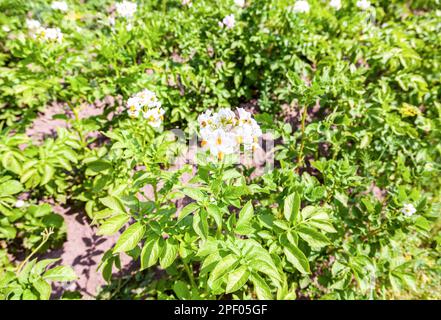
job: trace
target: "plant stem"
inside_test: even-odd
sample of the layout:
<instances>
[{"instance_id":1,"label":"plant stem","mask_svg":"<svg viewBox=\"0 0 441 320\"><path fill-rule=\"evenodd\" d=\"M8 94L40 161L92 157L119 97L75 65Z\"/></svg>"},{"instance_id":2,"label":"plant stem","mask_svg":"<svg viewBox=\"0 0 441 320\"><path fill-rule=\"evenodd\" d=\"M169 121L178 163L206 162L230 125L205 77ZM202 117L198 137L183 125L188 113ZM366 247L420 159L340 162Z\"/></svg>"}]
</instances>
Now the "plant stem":
<instances>
[{"instance_id":1,"label":"plant stem","mask_svg":"<svg viewBox=\"0 0 441 320\"><path fill-rule=\"evenodd\" d=\"M163 16L165 16L167 9L167 0L162 0L162 10Z\"/></svg>"},{"instance_id":2,"label":"plant stem","mask_svg":"<svg viewBox=\"0 0 441 320\"><path fill-rule=\"evenodd\" d=\"M187 263L183 260L183 265L186 272L189 278L191 286L194 288L197 288L195 282L194 277L192 271Z\"/></svg>"},{"instance_id":3,"label":"plant stem","mask_svg":"<svg viewBox=\"0 0 441 320\"><path fill-rule=\"evenodd\" d=\"M158 208L159 208L158 197L157 184L155 184L157 183L153 184L154 200L157 207Z\"/></svg>"},{"instance_id":4,"label":"plant stem","mask_svg":"<svg viewBox=\"0 0 441 320\"><path fill-rule=\"evenodd\" d=\"M300 171L300 169L303 165L303 160L304 156L303 153L305 142L305 124L307 113L307 106L304 106L301 122L301 143L300 147L299 152L297 163L296 172L299 173Z\"/></svg>"},{"instance_id":5,"label":"plant stem","mask_svg":"<svg viewBox=\"0 0 441 320\"><path fill-rule=\"evenodd\" d=\"M43 239L39 246L33 250L29 256L27 256L25 260L21 263L20 264L17 269L17 274L19 274L24 266L37 251L47 242L49 238L53 233L53 229L51 228L50 228L43 231Z\"/></svg>"},{"instance_id":6,"label":"plant stem","mask_svg":"<svg viewBox=\"0 0 441 320\"><path fill-rule=\"evenodd\" d=\"M67 103L69 107L74 115L76 125L73 126L76 131L77 132L80 139L81 144L83 148L84 149L85 149L87 145L84 137L81 130L79 125L80 123L79 114L77 108L73 107L70 103Z\"/></svg>"}]
</instances>

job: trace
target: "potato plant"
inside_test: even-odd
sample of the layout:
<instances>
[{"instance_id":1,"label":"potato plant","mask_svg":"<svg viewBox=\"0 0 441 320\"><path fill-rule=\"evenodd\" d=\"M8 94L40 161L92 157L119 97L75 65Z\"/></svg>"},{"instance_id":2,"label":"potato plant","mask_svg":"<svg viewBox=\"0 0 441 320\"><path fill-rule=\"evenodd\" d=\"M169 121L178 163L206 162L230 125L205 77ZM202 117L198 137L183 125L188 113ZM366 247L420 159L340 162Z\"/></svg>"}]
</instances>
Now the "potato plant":
<instances>
[{"instance_id":1,"label":"potato plant","mask_svg":"<svg viewBox=\"0 0 441 320\"><path fill-rule=\"evenodd\" d=\"M98 238L116 239L109 250L100 253L98 266L88 271L102 274L103 281L95 299L243 299L441 299L441 218L441 82L441 2L437 0L392 1L368 0L161 0L26 1L0 0L0 299L81 298L80 292L53 293L50 281L76 282L78 275L60 260L44 258L71 240L60 207L74 210L90 227ZM127 272L123 264L128 258L134 271Z\"/></svg>"}]
</instances>

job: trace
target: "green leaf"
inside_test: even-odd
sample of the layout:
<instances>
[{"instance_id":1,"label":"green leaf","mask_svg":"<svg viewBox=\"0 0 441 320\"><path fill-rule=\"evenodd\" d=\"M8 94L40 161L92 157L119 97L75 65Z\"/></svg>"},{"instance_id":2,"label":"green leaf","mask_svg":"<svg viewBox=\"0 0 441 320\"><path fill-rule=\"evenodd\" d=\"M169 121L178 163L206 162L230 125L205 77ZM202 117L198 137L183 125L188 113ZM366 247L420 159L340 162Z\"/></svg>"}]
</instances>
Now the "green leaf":
<instances>
[{"instance_id":1,"label":"green leaf","mask_svg":"<svg viewBox=\"0 0 441 320\"><path fill-rule=\"evenodd\" d=\"M0 184L0 197L2 197L16 194L22 191L23 189L23 187L21 183L17 181L13 180L10 180Z\"/></svg>"},{"instance_id":2,"label":"green leaf","mask_svg":"<svg viewBox=\"0 0 441 320\"><path fill-rule=\"evenodd\" d=\"M169 267L174 262L177 257L178 249L178 245L174 240L170 239L169 239L165 241L165 245L163 251L162 249L162 254L160 260L160 264L163 269L165 269Z\"/></svg>"},{"instance_id":3,"label":"green leaf","mask_svg":"<svg viewBox=\"0 0 441 320\"><path fill-rule=\"evenodd\" d=\"M17 276L19 282L23 283L27 282L27 281L32 270L36 263L37 259L35 258L34 260L28 261Z\"/></svg>"},{"instance_id":4,"label":"green leaf","mask_svg":"<svg viewBox=\"0 0 441 320\"><path fill-rule=\"evenodd\" d=\"M180 280L177 280L173 285L173 290L175 293L178 299L185 300L191 299L191 295L189 289L188 290L188 285L184 282Z\"/></svg>"},{"instance_id":5,"label":"green leaf","mask_svg":"<svg viewBox=\"0 0 441 320\"><path fill-rule=\"evenodd\" d=\"M253 217L254 215L254 209L252 205L251 201L250 201L245 204L245 205L241 210L239 213L239 217L237 223L237 225L238 227L242 225L248 224Z\"/></svg>"},{"instance_id":6,"label":"green leaf","mask_svg":"<svg viewBox=\"0 0 441 320\"><path fill-rule=\"evenodd\" d=\"M122 228L124 224L128 222L130 218L127 214L119 214L108 219L103 223L102 223L97 232L98 235L111 235L115 233L120 229Z\"/></svg>"},{"instance_id":7,"label":"green leaf","mask_svg":"<svg viewBox=\"0 0 441 320\"><path fill-rule=\"evenodd\" d=\"M4 238L9 239L15 239L16 235L17 235L17 231L14 227L8 226L3 226L5 227L0 227L0 239Z\"/></svg>"},{"instance_id":8,"label":"green leaf","mask_svg":"<svg viewBox=\"0 0 441 320\"><path fill-rule=\"evenodd\" d=\"M115 245L113 251L114 253L125 252L129 251L135 248L135 247L141 240L145 232L145 226L140 223L141 222L136 222L126 229L120 237Z\"/></svg>"},{"instance_id":9,"label":"green leaf","mask_svg":"<svg viewBox=\"0 0 441 320\"><path fill-rule=\"evenodd\" d=\"M326 221L312 219L308 221L308 225L324 231L330 233L335 233L337 232L335 228L332 225L332 224Z\"/></svg>"},{"instance_id":10,"label":"green leaf","mask_svg":"<svg viewBox=\"0 0 441 320\"><path fill-rule=\"evenodd\" d=\"M202 239L206 240L208 236L208 228L207 213L205 210L201 210L198 215L193 216L193 228L196 234L200 236Z\"/></svg>"},{"instance_id":11,"label":"green leaf","mask_svg":"<svg viewBox=\"0 0 441 320\"><path fill-rule=\"evenodd\" d=\"M254 289L259 300L272 300L273 298L270 287L267 284L262 277L261 277L256 273L252 273L250 279L254 285Z\"/></svg>"},{"instance_id":12,"label":"green leaf","mask_svg":"<svg viewBox=\"0 0 441 320\"><path fill-rule=\"evenodd\" d=\"M111 250L109 250L104 253L101 262L98 268L102 270L102 275L105 281L109 282L110 283L112 276L112 272L113 264L115 260L115 256L112 256L112 254Z\"/></svg>"},{"instance_id":13,"label":"green leaf","mask_svg":"<svg viewBox=\"0 0 441 320\"><path fill-rule=\"evenodd\" d=\"M107 207L111 209L116 213L124 213L126 212L125 207L121 200L119 198L111 196L110 196L103 198L99 199L102 204Z\"/></svg>"},{"instance_id":14,"label":"green leaf","mask_svg":"<svg viewBox=\"0 0 441 320\"><path fill-rule=\"evenodd\" d=\"M190 198L200 202L204 201L206 197L205 196L203 192L195 188L185 188L181 191L187 196L190 197Z\"/></svg>"},{"instance_id":15,"label":"green leaf","mask_svg":"<svg viewBox=\"0 0 441 320\"><path fill-rule=\"evenodd\" d=\"M36 169L32 169L27 171L21 176L20 181L22 183L26 183L26 184L29 188L31 187L35 187L39 182L39 178L34 176L38 176L38 173ZM32 178L34 179L31 179Z\"/></svg>"},{"instance_id":16,"label":"green leaf","mask_svg":"<svg viewBox=\"0 0 441 320\"><path fill-rule=\"evenodd\" d=\"M308 243L311 247L316 248L321 248L321 247L329 245L329 241L327 237L321 233L311 228L310 228L303 226L299 226L296 230L296 231L300 237Z\"/></svg>"},{"instance_id":17,"label":"green leaf","mask_svg":"<svg viewBox=\"0 0 441 320\"><path fill-rule=\"evenodd\" d=\"M217 226L221 227L222 225L222 212L220 209L220 208L213 204L209 204L207 207L207 212L209 216L213 217L217 225Z\"/></svg>"},{"instance_id":18,"label":"green leaf","mask_svg":"<svg viewBox=\"0 0 441 320\"><path fill-rule=\"evenodd\" d=\"M250 273L246 265L243 265L238 268L232 272L229 273L227 279L226 293L229 293L234 292L238 290L248 281L250 274Z\"/></svg>"},{"instance_id":19,"label":"green leaf","mask_svg":"<svg viewBox=\"0 0 441 320\"><path fill-rule=\"evenodd\" d=\"M230 254L222 258L210 274L209 278L207 282L208 286L213 288L213 286L217 280L221 279L225 274L235 266L238 262L237 256L233 254Z\"/></svg>"},{"instance_id":20,"label":"green leaf","mask_svg":"<svg viewBox=\"0 0 441 320\"><path fill-rule=\"evenodd\" d=\"M159 242L159 238L155 238L157 239L151 239L149 240L145 243L141 252L141 270L143 270L149 267L150 267L156 263L159 257L160 249Z\"/></svg>"},{"instance_id":21,"label":"green leaf","mask_svg":"<svg viewBox=\"0 0 441 320\"><path fill-rule=\"evenodd\" d=\"M288 224L285 220L274 220L273 223L273 225L278 227L279 228L283 230L289 230L290 228Z\"/></svg>"},{"instance_id":22,"label":"green leaf","mask_svg":"<svg viewBox=\"0 0 441 320\"><path fill-rule=\"evenodd\" d=\"M308 260L302 251L297 247L291 244L290 245L286 245L283 249L283 250L288 261L298 270L303 274L307 274L310 273L310 269Z\"/></svg>"},{"instance_id":23,"label":"green leaf","mask_svg":"<svg viewBox=\"0 0 441 320\"><path fill-rule=\"evenodd\" d=\"M45 270L47 266L60 260L60 258L57 258L53 259L45 259L40 261L36 263L32 270L32 273L38 275L42 274Z\"/></svg>"},{"instance_id":24,"label":"green leaf","mask_svg":"<svg viewBox=\"0 0 441 320\"><path fill-rule=\"evenodd\" d=\"M234 179L242 177L242 175L235 169L229 169L224 172L222 176L223 180L225 180L225 181L230 179Z\"/></svg>"},{"instance_id":25,"label":"green leaf","mask_svg":"<svg viewBox=\"0 0 441 320\"><path fill-rule=\"evenodd\" d=\"M43 172L40 184L43 185L44 185L50 182L53 177L55 173L55 169L51 166L47 164L45 164L43 168Z\"/></svg>"},{"instance_id":26,"label":"green leaf","mask_svg":"<svg viewBox=\"0 0 441 320\"><path fill-rule=\"evenodd\" d=\"M297 193L293 193L285 198L284 203L284 215L287 221L294 223L297 219L299 212L301 202L300 199L299 195Z\"/></svg>"},{"instance_id":27,"label":"green leaf","mask_svg":"<svg viewBox=\"0 0 441 320\"><path fill-rule=\"evenodd\" d=\"M77 279L77 277L74 271L71 267L65 266L58 266L53 268L46 271L43 275L43 279L51 281L71 281Z\"/></svg>"},{"instance_id":28,"label":"green leaf","mask_svg":"<svg viewBox=\"0 0 441 320\"><path fill-rule=\"evenodd\" d=\"M38 279L34 282L33 283L34 288L38 291L40 296L40 300L49 300L51 294L52 288L51 290L51 285L44 280L40 278L41 279Z\"/></svg>"},{"instance_id":29,"label":"green leaf","mask_svg":"<svg viewBox=\"0 0 441 320\"><path fill-rule=\"evenodd\" d=\"M23 293L22 299L25 300L38 300L38 297L34 292L33 293L31 289L25 289Z\"/></svg>"},{"instance_id":30,"label":"green leaf","mask_svg":"<svg viewBox=\"0 0 441 320\"><path fill-rule=\"evenodd\" d=\"M107 170L112 168L112 164L108 161L102 160L97 160L87 164L87 168L95 173L99 173L99 172Z\"/></svg>"},{"instance_id":31,"label":"green leaf","mask_svg":"<svg viewBox=\"0 0 441 320\"><path fill-rule=\"evenodd\" d=\"M256 272L260 272L268 276L278 285L282 282L282 280L279 273L272 260L264 260L261 258L256 258L251 261L250 260L250 265L249 265L252 270Z\"/></svg>"},{"instance_id":32,"label":"green leaf","mask_svg":"<svg viewBox=\"0 0 441 320\"><path fill-rule=\"evenodd\" d=\"M2 164L5 169L15 173L19 175L20 174L22 169L21 166L20 162L17 159L12 152L7 152L2 155Z\"/></svg>"},{"instance_id":33,"label":"green leaf","mask_svg":"<svg viewBox=\"0 0 441 320\"><path fill-rule=\"evenodd\" d=\"M178 222L180 221L190 214L199 209L199 206L196 202L192 202L183 208L179 214L178 218Z\"/></svg>"}]
</instances>

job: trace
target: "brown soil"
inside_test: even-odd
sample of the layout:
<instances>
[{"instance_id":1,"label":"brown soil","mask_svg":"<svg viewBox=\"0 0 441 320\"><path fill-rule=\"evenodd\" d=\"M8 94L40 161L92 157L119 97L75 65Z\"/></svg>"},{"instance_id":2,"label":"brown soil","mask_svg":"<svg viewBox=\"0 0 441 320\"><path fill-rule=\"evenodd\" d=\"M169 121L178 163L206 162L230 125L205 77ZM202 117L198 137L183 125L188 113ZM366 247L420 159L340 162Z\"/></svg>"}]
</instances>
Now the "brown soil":
<instances>
[{"instance_id":1,"label":"brown soil","mask_svg":"<svg viewBox=\"0 0 441 320\"><path fill-rule=\"evenodd\" d=\"M55 294L54 298L58 297L66 290L78 290L83 295L83 299L89 299L94 298L98 291L105 283L100 271L97 270L103 254L112 247L118 238L119 234L107 237L96 235L96 227L90 225L90 222L85 213L81 212L73 213L68 209L55 205L52 209L64 218L67 230L67 238L61 249L53 250L42 257L45 258L61 258L57 264L71 266L75 271L79 279L67 284L62 284L54 283ZM131 258L125 255L121 255L121 261L123 269L130 268Z\"/></svg>"}]
</instances>

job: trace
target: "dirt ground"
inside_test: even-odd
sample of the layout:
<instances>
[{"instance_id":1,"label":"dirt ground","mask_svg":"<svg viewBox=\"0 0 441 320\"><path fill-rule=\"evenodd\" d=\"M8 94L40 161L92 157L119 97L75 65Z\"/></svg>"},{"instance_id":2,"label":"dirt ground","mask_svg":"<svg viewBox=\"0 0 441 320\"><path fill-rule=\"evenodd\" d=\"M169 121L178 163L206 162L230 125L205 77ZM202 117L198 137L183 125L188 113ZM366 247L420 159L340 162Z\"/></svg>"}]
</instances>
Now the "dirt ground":
<instances>
[{"instance_id":1,"label":"dirt ground","mask_svg":"<svg viewBox=\"0 0 441 320\"><path fill-rule=\"evenodd\" d=\"M48 258L60 258L59 264L72 266L79 278L75 281L64 285L54 284L56 296L60 296L64 290L77 290L83 295L83 299L91 299L95 297L100 287L106 284L102 276L100 271L97 270L103 254L114 245L119 236L118 234L105 237L96 235L96 227L90 225L90 222L86 214L82 212L72 212L68 209L55 205L52 209L64 218L67 231L67 238L62 247L56 250L50 252L43 257ZM131 258L122 254L121 259L123 269L130 268Z\"/></svg>"}]
</instances>

